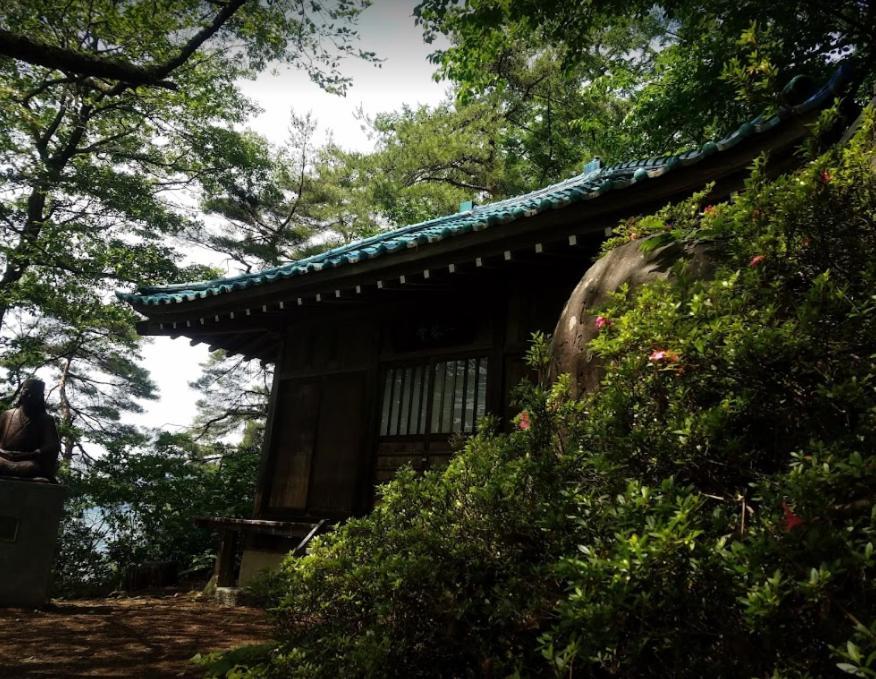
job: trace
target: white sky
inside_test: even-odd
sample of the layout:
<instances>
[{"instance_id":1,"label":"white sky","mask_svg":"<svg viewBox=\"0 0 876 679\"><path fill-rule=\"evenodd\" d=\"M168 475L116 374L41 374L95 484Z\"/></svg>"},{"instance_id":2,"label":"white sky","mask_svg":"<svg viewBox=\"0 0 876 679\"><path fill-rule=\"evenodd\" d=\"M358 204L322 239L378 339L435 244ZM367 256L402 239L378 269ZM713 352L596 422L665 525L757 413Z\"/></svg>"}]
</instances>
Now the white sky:
<instances>
[{"instance_id":1,"label":"white sky","mask_svg":"<svg viewBox=\"0 0 876 679\"><path fill-rule=\"evenodd\" d=\"M290 109L301 115L309 111L314 115L323 139L330 132L340 146L353 150L369 150L372 145L354 114L360 105L367 115L397 109L403 104L436 104L444 97L446 86L432 80L433 67L426 59L435 46L425 44L411 16L414 0L374 0L374 4L363 13L359 25L362 49L374 50L383 61L380 68L358 61L348 61L342 69L354 80L345 98L324 93L301 72L287 69L274 73L266 72L255 81L241 83L242 91L259 104L264 111L250 122L250 127L277 145L285 141ZM159 400L145 403L146 413L127 417L129 423L146 426L171 428L188 426L194 417L197 394L187 386L200 375L199 365L209 357L206 346L191 347L185 337L174 340L159 336L143 347L144 364L160 389Z\"/></svg>"}]
</instances>

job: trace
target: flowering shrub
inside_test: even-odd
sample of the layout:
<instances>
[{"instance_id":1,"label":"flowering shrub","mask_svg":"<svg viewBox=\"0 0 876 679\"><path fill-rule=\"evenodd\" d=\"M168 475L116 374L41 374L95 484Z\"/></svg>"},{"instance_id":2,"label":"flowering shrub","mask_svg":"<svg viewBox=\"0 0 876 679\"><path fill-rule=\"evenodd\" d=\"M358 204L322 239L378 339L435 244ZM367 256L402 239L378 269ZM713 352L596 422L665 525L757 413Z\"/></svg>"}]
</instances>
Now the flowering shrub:
<instances>
[{"instance_id":1,"label":"flowering shrub","mask_svg":"<svg viewBox=\"0 0 876 679\"><path fill-rule=\"evenodd\" d=\"M520 412L516 418L516 422L518 429L525 431L531 429L531 424L530 417L528 411L525 410Z\"/></svg>"},{"instance_id":2,"label":"flowering shrub","mask_svg":"<svg viewBox=\"0 0 876 679\"><path fill-rule=\"evenodd\" d=\"M786 502L782 502L782 506L784 514L784 529L787 531L791 531L800 526L804 525L805 521L793 512Z\"/></svg>"},{"instance_id":3,"label":"flowering shrub","mask_svg":"<svg viewBox=\"0 0 876 679\"><path fill-rule=\"evenodd\" d=\"M658 349L651 352L649 356L649 360L654 363L679 363L680 357L678 353L672 350L662 349Z\"/></svg>"},{"instance_id":4,"label":"flowering shrub","mask_svg":"<svg viewBox=\"0 0 876 679\"><path fill-rule=\"evenodd\" d=\"M241 677L395 676L766 677L876 676L876 562L873 545L876 528L876 193L873 114L848 146L813 161L794 175L767 182L757 167L747 189L732 202L703 212L700 196L620 228L615 245L635 234L647 248L668 238L713 241L720 255L717 269L708 280L692 280L681 265L670 279L616 294L600 315L611 320L589 345L606 367L600 390L577 401L569 400L569 378L523 386L516 391L523 418L508 435L483 428L442 473L407 471L385 486L375 511L323 537L308 557L287 560L274 584L278 647L264 662L236 670ZM530 362L545 375L548 342L535 339Z\"/></svg>"}]
</instances>

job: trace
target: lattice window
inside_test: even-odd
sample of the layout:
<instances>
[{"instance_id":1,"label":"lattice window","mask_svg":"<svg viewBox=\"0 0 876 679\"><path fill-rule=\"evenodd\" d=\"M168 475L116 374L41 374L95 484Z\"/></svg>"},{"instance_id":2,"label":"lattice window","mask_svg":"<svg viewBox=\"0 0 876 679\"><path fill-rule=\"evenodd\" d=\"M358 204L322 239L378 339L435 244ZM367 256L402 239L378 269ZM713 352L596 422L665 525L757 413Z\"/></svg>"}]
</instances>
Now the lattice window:
<instances>
[{"instance_id":1,"label":"lattice window","mask_svg":"<svg viewBox=\"0 0 876 679\"><path fill-rule=\"evenodd\" d=\"M385 371L380 426L380 436L393 436L460 433L474 433L478 420L486 414L487 357L473 357L390 368Z\"/></svg>"},{"instance_id":2,"label":"lattice window","mask_svg":"<svg viewBox=\"0 0 876 679\"><path fill-rule=\"evenodd\" d=\"M383 402L381 418L381 435L385 436L425 434L426 426L426 400L427 394L426 383L428 379L428 366L420 365L387 369L384 381Z\"/></svg>"}]
</instances>

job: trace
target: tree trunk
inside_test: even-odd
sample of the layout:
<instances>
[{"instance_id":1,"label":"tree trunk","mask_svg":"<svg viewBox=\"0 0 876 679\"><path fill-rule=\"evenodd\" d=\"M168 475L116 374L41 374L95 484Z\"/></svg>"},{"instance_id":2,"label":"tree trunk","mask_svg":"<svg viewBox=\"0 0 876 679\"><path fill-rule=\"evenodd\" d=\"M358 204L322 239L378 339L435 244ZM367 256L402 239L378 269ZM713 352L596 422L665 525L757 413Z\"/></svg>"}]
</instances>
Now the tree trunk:
<instances>
[{"instance_id":1,"label":"tree trunk","mask_svg":"<svg viewBox=\"0 0 876 679\"><path fill-rule=\"evenodd\" d=\"M7 296L14 285L21 279L30 263L30 258L27 251L38 239L44 219L44 210L46 202L46 195L42 187L35 187L27 200L27 219L15 250L9 255L4 272L0 280L0 333L2 333L6 313L9 308L9 304Z\"/></svg>"},{"instance_id":2,"label":"tree trunk","mask_svg":"<svg viewBox=\"0 0 876 679\"><path fill-rule=\"evenodd\" d=\"M73 360L71 356L66 359L58 384L62 430L62 459L68 462L72 460L75 441L72 436L68 433L72 428L73 415L66 389L70 368Z\"/></svg>"}]
</instances>

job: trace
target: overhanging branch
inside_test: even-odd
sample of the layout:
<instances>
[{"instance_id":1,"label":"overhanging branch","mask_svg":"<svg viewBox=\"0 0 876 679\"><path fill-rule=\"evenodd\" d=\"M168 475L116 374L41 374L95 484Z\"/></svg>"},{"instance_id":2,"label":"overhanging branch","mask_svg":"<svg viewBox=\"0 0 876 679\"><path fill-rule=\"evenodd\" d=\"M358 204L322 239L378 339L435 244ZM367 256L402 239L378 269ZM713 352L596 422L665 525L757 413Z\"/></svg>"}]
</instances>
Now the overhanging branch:
<instances>
[{"instance_id":1,"label":"overhanging branch","mask_svg":"<svg viewBox=\"0 0 876 679\"><path fill-rule=\"evenodd\" d=\"M175 89L176 85L161 78L157 80L149 69L116 59L102 58L91 54L62 48L5 30L0 29L0 55L5 56L36 65L76 74L110 80L115 80L134 85L160 86Z\"/></svg>"},{"instance_id":2,"label":"overhanging branch","mask_svg":"<svg viewBox=\"0 0 876 679\"><path fill-rule=\"evenodd\" d=\"M132 86L147 86L177 89L177 85L166 78L182 65L208 40L220 29L247 0L230 0L215 16L212 22L197 33L181 48L178 54L162 63L144 67L121 60L63 48L23 36L0 28L0 55L9 57L32 64L80 75L116 81Z\"/></svg>"}]
</instances>

